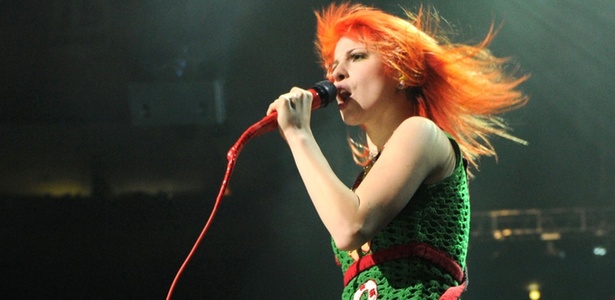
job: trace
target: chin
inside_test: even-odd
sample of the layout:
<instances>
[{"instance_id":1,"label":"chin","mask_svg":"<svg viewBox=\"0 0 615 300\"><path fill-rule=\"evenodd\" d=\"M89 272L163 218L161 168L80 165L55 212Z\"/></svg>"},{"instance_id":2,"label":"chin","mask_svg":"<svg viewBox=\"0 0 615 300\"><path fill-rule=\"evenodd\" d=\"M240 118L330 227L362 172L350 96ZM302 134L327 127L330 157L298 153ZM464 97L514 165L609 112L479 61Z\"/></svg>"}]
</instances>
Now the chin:
<instances>
[{"instance_id":1,"label":"chin","mask_svg":"<svg viewBox=\"0 0 615 300\"><path fill-rule=\"evenodd\" d=\"M350 110L350 107L342 104L339 108L340 115L342 120L346 125L351 126L357 126L362 124L360 121L359 115L357 114L357 110Z\"/></svg>"},{"instance_id":2,"label":"chin","mask_svg":"<svg viewBox=\"0 0 615 300\"><path fill-rule=\"evenodd\" d=\"M341 118L344 123L349 126L357 126L361 125L360 122L356 122L358 121L351 119L353 118L345 117L344 114L341 114Z\"/></svg>"}]
</instances>

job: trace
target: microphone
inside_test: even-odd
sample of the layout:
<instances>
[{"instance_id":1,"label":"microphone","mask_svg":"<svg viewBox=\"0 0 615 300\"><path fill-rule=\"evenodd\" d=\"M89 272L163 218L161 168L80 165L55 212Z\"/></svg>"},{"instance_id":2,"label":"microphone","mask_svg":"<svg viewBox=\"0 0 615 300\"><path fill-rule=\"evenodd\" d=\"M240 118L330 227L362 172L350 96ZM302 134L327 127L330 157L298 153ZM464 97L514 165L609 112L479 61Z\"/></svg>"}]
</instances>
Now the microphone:
<instances>
[{"instance_id":1,"label":"microphone","mask_svg":"<svg viewBox=\"0 0 615 300\"><path fill-rule=\"evenodd\" d=\"M323 80L315 84L312 88L307 90L312 93L313 98L311 110L315 110L322 107L326 107L329 103L334 102L337 94L337 90L334 84L327 80ZM277 112L274 111L250 127L247 131L253 131L253 137L275 130L277 127Z\"/></svg>"},{"instance_id":2,"label":"microphone","mask_svg":"<svg viewBox=\"0 0 615 300\"><path fill-rule=\"evenodd\" d=\"M247 141L252 138L274 130L277 128L277 112L274 111L256 123L251 126L243 133L239 139L226 155L229 160L234 160ZM315 84L312 88L307 90L313 95L312 110L327 106L330 103L335 101L337 94L337 90L334 84L326 79Z\"/></svg>"},{"instance_id":3,"label":"microphone","mask_svg":"<svg viewBox=\"0 0 615 300\"><path fill-rule=\"evenodd\" d=\"M335 102L337 94L337 89L333 83L328 80L324 80L315 84L312 88L308 90L312 93L313 97L312 110L319 109L317 108L325 107L332 102Z\"/></svg>"}]
</instances>

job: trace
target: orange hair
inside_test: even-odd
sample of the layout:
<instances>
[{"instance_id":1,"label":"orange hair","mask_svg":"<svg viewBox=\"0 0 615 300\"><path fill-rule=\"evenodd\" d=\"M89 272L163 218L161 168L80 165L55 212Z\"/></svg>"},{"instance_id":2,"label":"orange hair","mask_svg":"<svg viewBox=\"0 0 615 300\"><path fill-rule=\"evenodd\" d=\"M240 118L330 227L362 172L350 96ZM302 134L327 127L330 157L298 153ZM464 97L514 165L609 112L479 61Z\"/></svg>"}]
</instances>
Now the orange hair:
<instances>
[{"instance_id":1,"label":"orange hair","mask_svg":"<svg viewBox=\"0 0 615 300\"><path fill-rule=\"evenodd\" d=\"M521 143L526 142L509 134L510 128L496 115L523 106L529 99L515 88L529 76L516 77L505 73L504 66L508 59L494 57L486 47L495 35L493 27L482 42L477 45L454 44L448 41L444 36L437 34L438 18L435 14L424 14L422 8L416 15L406 11L407 20L386 13L377 9L356 4L343 3L338 5L333 4L321 12L316 12L317 22L316 47L328 77L331 78L331 66L336 45L340 38L344 36L366 44L372 50L380 54L390 74L408 87L407 92L416 105L416 113L433 121L443 130L453 136L458 143L464 155L476 169L479 156L496 156L496 151L488 139L493 134ZM356 161L362 161L356 157L364 152L353 150Z\"/></svg>"}]
</instances>

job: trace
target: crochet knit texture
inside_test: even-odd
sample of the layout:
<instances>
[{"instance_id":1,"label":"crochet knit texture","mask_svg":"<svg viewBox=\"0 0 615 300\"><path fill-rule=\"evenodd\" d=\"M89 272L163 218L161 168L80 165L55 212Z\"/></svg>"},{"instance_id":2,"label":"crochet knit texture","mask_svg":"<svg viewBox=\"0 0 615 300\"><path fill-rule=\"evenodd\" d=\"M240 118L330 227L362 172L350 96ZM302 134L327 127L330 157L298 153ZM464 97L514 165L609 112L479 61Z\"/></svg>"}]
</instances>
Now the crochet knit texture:
<instances>
[{"instance_id":1,"label":"crochet knit texture","mask_svg":"<svg viewBox=\"0 0 615 300\"><path fill-rule=\"evenodd\" d=\"M465 271L465 265L469 236L470 214L470 202L467 183L466 167L456 142L451 139L458 158L453 174L438 184L420 186L414 196L396 218L371 240L371 253L398 245L403 245L413 242L426 243L437 249L446 253L458 263ZM371 279L378 284L378 299L439 299L447 288L460 284L452 276L422 258L412 257L385 262L367 269L350 281L343 291L342 300L353 299L354 294L362 284ZM344 273L354 261L348 251L339 250L332 241L334 253ZM359 255L366 255L359 249ZM360 299L368 299L366 294Z\"/></svg>"}]
</instances>

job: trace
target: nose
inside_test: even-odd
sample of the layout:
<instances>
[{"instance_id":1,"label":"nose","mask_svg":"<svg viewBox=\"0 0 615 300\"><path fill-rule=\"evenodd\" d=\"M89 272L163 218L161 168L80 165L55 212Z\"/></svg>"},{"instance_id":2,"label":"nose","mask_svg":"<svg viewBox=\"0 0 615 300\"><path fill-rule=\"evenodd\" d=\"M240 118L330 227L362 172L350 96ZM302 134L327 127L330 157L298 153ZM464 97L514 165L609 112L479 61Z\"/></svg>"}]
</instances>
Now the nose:
<instances>
[{"instance_id":1,"label":"nose","mask_svg":"<svg viewBox=\"0 0 615 300\"><path fill-rule=\"evenodd\" d=\"M349 77L347 71L342 64L338 64L331 74L334 81L335 82L339 82Z\"/></svg>"}]
</instances>

